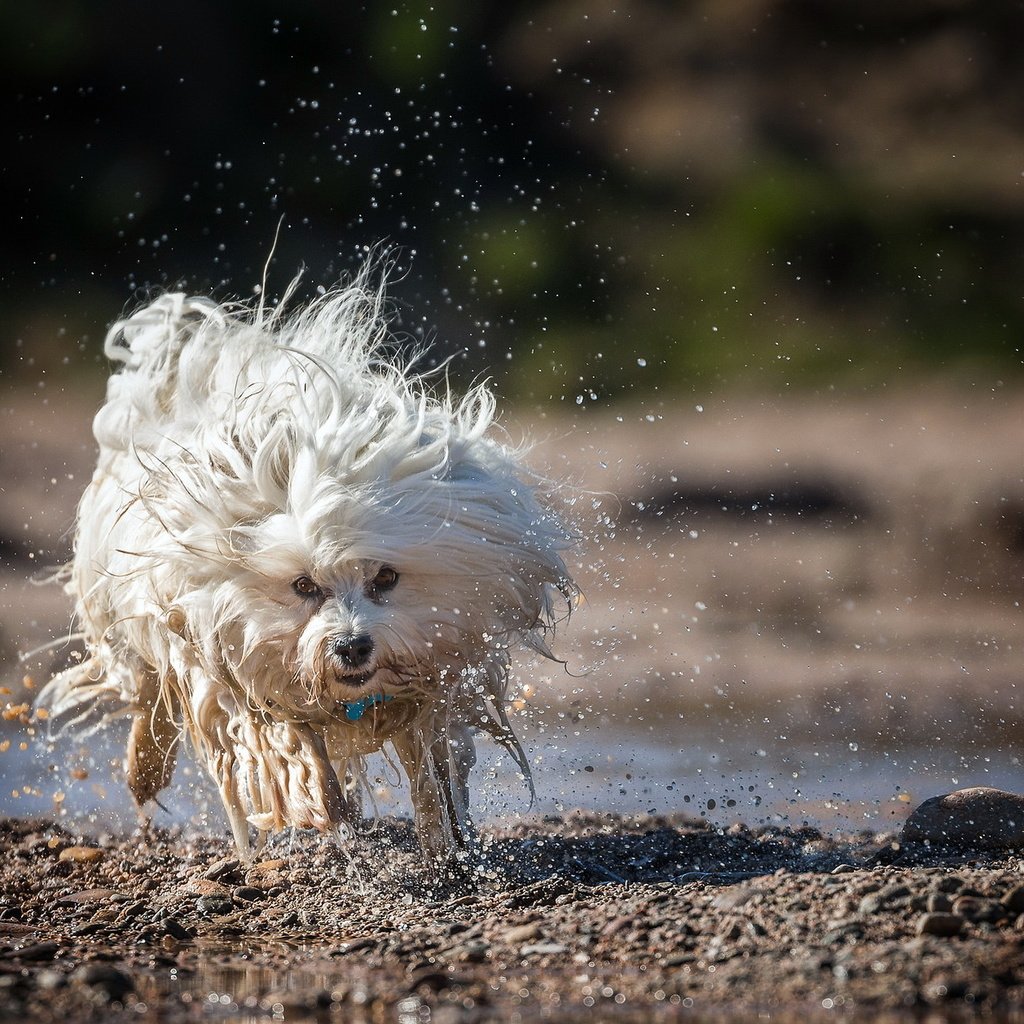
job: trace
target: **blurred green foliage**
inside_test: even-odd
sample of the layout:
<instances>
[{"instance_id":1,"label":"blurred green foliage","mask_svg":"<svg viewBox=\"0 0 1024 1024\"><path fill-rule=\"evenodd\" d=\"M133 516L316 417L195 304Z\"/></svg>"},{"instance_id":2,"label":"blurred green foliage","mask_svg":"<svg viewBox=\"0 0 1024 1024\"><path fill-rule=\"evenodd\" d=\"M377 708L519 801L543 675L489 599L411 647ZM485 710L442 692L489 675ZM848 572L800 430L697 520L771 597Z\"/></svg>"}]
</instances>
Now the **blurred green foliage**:
<instances>
[{"instance_id":1,"label":"blurred green foliage","mask_svg":"<svg viewBox=\"0 0 1024 1024\"><path fill-rule=\"evenodd\" d=\"M2 235L3 374L24 380L97 368L102 328L141 292L179 286L226 295L252 295L280 219L282 226L269 283L278 294L297 267L307 265L309 290L351 270L380 239L397 246L396 327L412 339L432 338L435 358L456 354L456 374L493 373L502 392L521 399L571 401L690 387L847 385L878 382L898 373L1019 377L1024 265L1022 70L1010 38L1021 38L1022 11L923 1L899 7L842 3L636 3L623 10L597 2L472 4L467 0L326 8L312 0L156 8L62 0L45 19L8 5L0 9L10 142L3 172L10 230Z\"/></svg>"}]
</instances>

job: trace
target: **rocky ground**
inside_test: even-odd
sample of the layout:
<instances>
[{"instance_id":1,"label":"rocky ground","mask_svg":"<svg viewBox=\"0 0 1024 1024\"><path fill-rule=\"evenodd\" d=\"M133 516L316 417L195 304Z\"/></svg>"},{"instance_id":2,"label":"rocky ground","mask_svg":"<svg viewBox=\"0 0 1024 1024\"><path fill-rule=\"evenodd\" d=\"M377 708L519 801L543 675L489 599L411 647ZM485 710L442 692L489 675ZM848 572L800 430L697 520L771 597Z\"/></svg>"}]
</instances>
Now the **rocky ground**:
<instances>
[{"instance_id":1,"label":"rocky ground","mask_svg":"<svg viewBox=\"0 0 1024 1024\"><path fill-rule=\"evenodd\" d=\"M984 793L950 805L922 807L901 834L827 837L812 829L732 827L724 831L690 819L577 814L484 830L481 867L442 877L422 863L407 823L388 819L346 852L317 837L279 838L252 864L241 864L225 841L163 832L85 840L48 821L6 820L0 829L0 1017L33 1021L134 1019L148 1013L168 1021L226 1018L473 1021L519 1019L571 1020L593 1011L615 1020L748 1019L755 1010L774 1021L851 1011L871 1019L899 1019L926 1010L938 1021L981 1010L1003 1021L1024 1013L1024 857L1011 849L970 849L971 842L992 843L993 808ZM1019 843L1023 823L1011 824L1003 837Z\"/></svg>"}]
</instances>

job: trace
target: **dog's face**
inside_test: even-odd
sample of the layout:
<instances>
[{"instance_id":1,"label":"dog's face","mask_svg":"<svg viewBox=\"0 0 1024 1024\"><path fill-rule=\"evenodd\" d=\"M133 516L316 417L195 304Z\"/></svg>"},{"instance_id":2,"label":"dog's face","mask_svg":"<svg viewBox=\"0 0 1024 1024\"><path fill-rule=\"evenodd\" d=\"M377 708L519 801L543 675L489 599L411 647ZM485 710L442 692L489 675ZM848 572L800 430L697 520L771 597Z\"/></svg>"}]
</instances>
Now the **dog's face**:
<instances>
[{"instance_id":1,"label":"dog's face","mask_svg":"<svg viewBox=\"0 0 1024 1024\"><path fill-rule=\"evenodd\" d=\"M234 678L247 681L257 702L314 718L343 716L345 704L370 696L432 695L462 677L465 670L507 657L507 649L547 615L546 585L560 583L552 575L550 554L538 543L543 517L516 479L450 466L429 479L342 481L325 466L312 489L313 499L288 489L284 506L246 525L224 522L222 535L205 544L183 570L193 578L187 603L192 636L209 636L218 649L211 655L231 666ZM212 547L223 554L214 560L206 556Z\"/></svg>"}]
</instances>

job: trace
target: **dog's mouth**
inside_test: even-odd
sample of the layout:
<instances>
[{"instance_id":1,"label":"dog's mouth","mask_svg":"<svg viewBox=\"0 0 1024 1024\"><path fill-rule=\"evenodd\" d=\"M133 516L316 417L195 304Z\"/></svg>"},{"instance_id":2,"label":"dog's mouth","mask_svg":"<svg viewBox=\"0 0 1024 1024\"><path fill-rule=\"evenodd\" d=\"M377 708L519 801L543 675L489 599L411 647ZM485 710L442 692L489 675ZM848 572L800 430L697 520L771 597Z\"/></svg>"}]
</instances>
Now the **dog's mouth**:
<instances>
[{"instance_id":1,"label":"dog's mouth","mask_svg":"<svg viewBox=\"0 0 1024 1024\"><path fill-rule=\"evenodd\" d=\"M358 673L335 673L335 682L358 689L364 686L373 678L378 674L379 669L375 668L370 670Z\"/></svg>"}]
</instances>

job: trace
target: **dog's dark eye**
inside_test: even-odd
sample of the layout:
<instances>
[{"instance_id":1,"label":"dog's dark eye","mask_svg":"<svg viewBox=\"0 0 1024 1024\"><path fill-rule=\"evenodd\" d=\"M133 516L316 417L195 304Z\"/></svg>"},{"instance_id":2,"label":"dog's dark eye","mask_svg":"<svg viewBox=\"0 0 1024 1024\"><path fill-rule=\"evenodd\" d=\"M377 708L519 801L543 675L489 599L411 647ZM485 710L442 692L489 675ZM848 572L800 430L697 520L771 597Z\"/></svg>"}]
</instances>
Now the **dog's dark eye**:
<instances>
[{"instance_id":1,"label":"dog's dark eye","mask_svg":"<svg viewBox=\"0 0 1024 1024\"><path fill-rule=\"evenodd\" d=\"M392 567L385 565L380 568L370 584L370 589L372 593L377 594L391 590L397 583L399 579L399 573Z\"/></svg>"},{"instance_id":2,"label":"dog's dark eye","mask_svg":"<svg viewBox=\"0 0 1024 1024\"><path fill-rule=\"evenodd\" d=\"M306 598L317 597L321 596L322 592L315 582L308 576L302 575L292 582L292 589L299 595Z\"/></svg>"}]
</instances>

